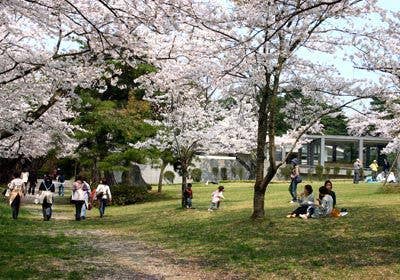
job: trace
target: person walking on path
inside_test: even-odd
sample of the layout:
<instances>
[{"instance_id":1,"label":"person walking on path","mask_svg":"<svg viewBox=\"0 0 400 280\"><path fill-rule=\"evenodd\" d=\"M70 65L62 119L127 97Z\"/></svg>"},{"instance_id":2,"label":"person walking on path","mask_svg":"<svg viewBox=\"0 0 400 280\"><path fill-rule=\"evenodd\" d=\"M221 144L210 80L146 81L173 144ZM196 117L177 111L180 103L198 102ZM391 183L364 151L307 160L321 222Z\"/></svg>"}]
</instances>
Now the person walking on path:
<instances>
[{"instance_id":1,"label":"person walking on path","mask_svg":"<svg viewBox=\"0 0 400 280\"><path fill-rule=\"evenodd\" d=\"M83 180L82 183L82 188L84 195L84 204L82 205L81 214L81 219L86 219L86 214L87 210L91 210L89 208L89 202L91 190L91 188L89 184L86 180Z\"/></svg>"},{"instance_id":2,"label":"person walking on path","mask_svg":"<svg viewBox=\"0 0 400 280\"><path fill-rule=\"evenodd\" d=\"M373 160L373 161L369 166L372 172L372 179L375 183L377 180L378 166L377 160Z\"/></svg>"},{"instance_id":3,"label":"person walking on path","mask_svg":"<svg viewBox=\"0 0 400 280\"><path fill-rule=\"evenodd\" d=\"M58 189L59 187L58 194L60 196L64 196L65 182L65 177L63 173L61 171L60 174L58 176L57 180L59 184Z\"/></svg>"},{"instance_id":4,"label":"person walking on path","mask_svg":"<svg viewBox=\"0 0 400 280\"><path fill-rule=\"evenodd\" d=\"M83 182L81 178L79 176L73 184L72 190L71 203L73 203L75 206L75 219L76 221L80 221L81 219L81 213L82 207L85 202L83 187Z\"/></svg>"},{"instance_id":5,"label":"person walking on path","mask_svg":"<svg viewBox=\"0 0 400 280\"><path fill-rule=\"evenodd\" d=\"M32 171L30 172L29 173L28 181L29 185L28 192L26 193L34 195L35 194L35 190L37 183L37 177L36 172Z\"/></svg>"},{"instance_id":6,"label":"person walking on path","mask_svg":"<svg viewBox=\"0 0 400 280\"><path fill-rule=\"evenodd\" d=\"M44 221L49 221L51 217L52 213L52 209L53 199L54 201L53 195L55 192L55 186L52 181L51 177L49 175L45 175L44 180L39 186L40 198L42 205L42 209L43 217Z\"/></svg>"},{"instance_id":7,"label":"person walking on path","mask_svg":"<svg viewBox=\"0 0 400 280\"><path fill-rule=\"evenodd\" d=\"M301 179L299 171L298 160L295 158L291 160L292 167L291 176L290 174L291 180L289 187L289 192L292 198L293 199L289 202L291 203L295 203L297 200L297 186L301 181Z\"/></svg>"},{"instance_id":8,"label":"person walking on path","mask_svg":"<svg viewBox=\"0 0 400 280\"><path fill-rule=\"evenodd\" d=\"M24 169L21 173L21 177L24 184L24 189L26 190L28 186L28 182L29 174L28 170L25 167Z\"/></svg>"},{"instance_id":9,"label":"person walking on path","mask_svg":"<svg viewBox=\"0 0 400 280\"><path fill-rule=\"evenodd\" d=\"M356 160L353 165L354 174L353 181L354 184L358 184L360 180L360 170L362 167L362 165L359 159L356 159Z\"/></svg>"},{"instance_id":10,"label":"person walking on path","mask_svg":"<svg viewBox=\"0 0 400 280\"><path fill-rule=\"evenodd\" d=\"M108 203L112 201L112 198L110 188L107 184L107 180L106 179L102 179L101 182L102 183L98 185L96 189L96 197L99 203L99 210L101 219L103 217L105 213L105 209Z\"/></svg>"},{"instance_id":11,"label":"person walking on path","mask_svg":"<svg viewBox=\"0 0 400 280\"><path fill-rule=\"evenodd\" d=\"M20 177L20 173L16 171L13 175L13 179L11 181L8 185L9 195L9 203L12 209L12 217L13 219L17 219L18 217L21 201L23 197L25 194L24 183L22 179Z\"/></svg>"}]
</instances>

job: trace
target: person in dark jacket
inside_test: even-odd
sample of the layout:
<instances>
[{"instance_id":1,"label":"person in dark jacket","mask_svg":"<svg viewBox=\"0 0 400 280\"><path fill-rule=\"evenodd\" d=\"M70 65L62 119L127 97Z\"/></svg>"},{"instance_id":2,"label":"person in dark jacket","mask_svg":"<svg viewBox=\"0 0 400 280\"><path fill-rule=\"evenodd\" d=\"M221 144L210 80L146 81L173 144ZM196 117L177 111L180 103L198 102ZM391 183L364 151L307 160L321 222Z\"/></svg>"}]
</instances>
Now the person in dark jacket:
<instances>
[{"instance_id":1,"label":"person in dark jacket","mask_svg":"<svg viewBox=\"0 0 400 280\"><path fill-rule=\"evenodd\" d=\"M31 171L30 173L29 171L28 182L29 186L28 193L33 195L35 194L35 190L37 183L37 176L35 171Z\"/></svg>"},{"instance_id":2,"label":"person in dark jacket","mask_svg":"<svg viewBox=\"0 0 400 280\"><path fill-rule=\"evenodd\" d=\"M42 209L44 221L49 221L51 217L52 213L53 195L55 192L55 187L52 181L52 180L51 176L45 175L44 180L40 185L39 188L40 195L40 199L42 202Z\"/></svg>"}]
</instances>

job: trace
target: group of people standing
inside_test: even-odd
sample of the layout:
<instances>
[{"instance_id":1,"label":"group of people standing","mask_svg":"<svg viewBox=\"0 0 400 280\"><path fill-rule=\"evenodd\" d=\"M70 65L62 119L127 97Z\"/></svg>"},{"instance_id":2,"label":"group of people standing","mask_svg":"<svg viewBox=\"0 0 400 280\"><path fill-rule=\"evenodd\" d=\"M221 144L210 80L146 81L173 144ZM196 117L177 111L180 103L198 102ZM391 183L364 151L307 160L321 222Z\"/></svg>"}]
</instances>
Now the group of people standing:
<instances>
[{"instance_id":1,"label":"group of people standing","mask_svg":"<svg viewBox=\"0 0 400 280\"><path fill-rule=\"evenodd\" d=\"M100 217L104 216L106 206L112 199L110 188L107 184L106 180L102 179L100 184L92 192L89 184L81 177L78 177L73 185L71 200L71 203L75 204L75 220L79 221L86 218L86 211L91 209L91 206L96 199L99 204ZM12 179L5 190L4 195L8 198L12 211L12 218L17 220L19 213L20 206L23 198L26 194L30 194L35 195L35 190L37 183L37 178L34 172L27 174L23 172L15 172L12 177ZM42 206L43 221L50 221L52 214L52 207L54 203L56 188L51 175L45 175L42 182L40 183L38 193L36 194L35 203L40 203ZM58 192L59 196L64 196L65 184L65 178L63 174L58 174L56 178L58 182Z\"/></svg>"}]
</instances>

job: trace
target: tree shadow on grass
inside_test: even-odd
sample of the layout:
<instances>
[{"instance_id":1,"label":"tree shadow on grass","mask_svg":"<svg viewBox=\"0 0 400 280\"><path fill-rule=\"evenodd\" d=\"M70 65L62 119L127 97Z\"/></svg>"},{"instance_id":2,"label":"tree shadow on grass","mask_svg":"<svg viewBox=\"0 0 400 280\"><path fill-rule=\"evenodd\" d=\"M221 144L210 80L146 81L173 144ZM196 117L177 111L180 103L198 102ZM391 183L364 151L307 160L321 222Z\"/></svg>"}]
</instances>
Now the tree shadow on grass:
<instances>
[{"instance_id":1,"label":"tree shadow on grass","mask_svg":"<svg viewBox=\"0 0 400 280\"><path fill-rule=\"evenodd\" d=\"M370 266L387 266L396 265L400 257L400 224L393 209L387 208L353 207L349 216L339 218L313 219L305 221L298 219L286 219L282 214L282 209L268 210L268 216L266 220L261 222L249 220L249 211L229 211L229 213L219 213L206 219L198 220L173 221L174 223L161 223L157 230L162 233L168 246L178 248L182 251L197 256L202 264L208 266L222 265L232 269L251 268L266 272L272 272L284 275L293 271L311 271L318 268L329 267L334 271L338 269L349 269Z\"/></svg>"}]
</instances>

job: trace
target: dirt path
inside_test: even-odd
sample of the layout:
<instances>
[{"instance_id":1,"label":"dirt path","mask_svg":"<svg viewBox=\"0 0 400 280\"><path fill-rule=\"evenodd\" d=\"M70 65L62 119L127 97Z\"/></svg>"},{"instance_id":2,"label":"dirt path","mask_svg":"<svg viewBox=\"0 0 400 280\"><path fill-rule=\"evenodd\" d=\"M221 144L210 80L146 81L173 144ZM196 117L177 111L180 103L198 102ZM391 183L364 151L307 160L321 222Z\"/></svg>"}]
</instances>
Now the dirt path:
<instances>
[{"instance_id":1,"label":"dirt path","mask_svg":"<svg viewBox=\"0 0 400 280\"><path fill-rule=\"evenodd\" d=\"M135 240L131 237L123 237L114 235L111 231L105 231L98 230L94 231L74 231L73 234L91 235L90 242L90 246L104 253L104 254L89 261L100 268L93 276L94 279L105 279L109 280L120 279L155 280L178 280L217 279L230 280L247 279L243 276L233 275L232 273L219 271L208 271L203 267L194 259L182 259L170 252L154 246L149 246L140 241ZM95 242L102 239L106 242Z\"/></svg>"},{"instance_id":2,"label":"dirt path","mask_svg":"<svg viewBox=\"0 0 400 280\"><path fill-rule=\"evenodd\" d=\"M122 236L111 230L72 230L64 233L68 235L80 235L84 237L92 247L103 254L92 258L85 259L85 262L98 268L90 277L90 279L102 279L106 280L123 279L148 280L188 280L213 279L230 280L247 279L243 275L239 276L229 272L215 271L217 270L210 271L206 269L206 264L201 264L201 262L195 258L187 259L180 258L176 253L166 250L155 245L150 246L132 236ZM33 204L33 198L29 198L25 202L24 208L26 208L36 216L41 217L41 206ZM61 221L70 220L74 217L69 213L54 211L52 219ZM101 239L103 242L96 242Z\"/></svg>"}]
</instances>

